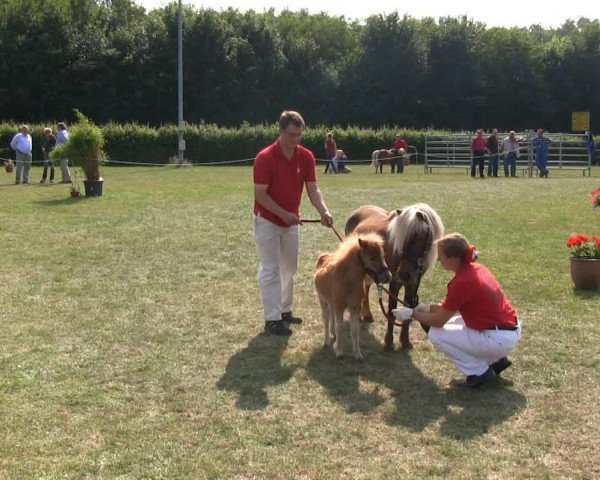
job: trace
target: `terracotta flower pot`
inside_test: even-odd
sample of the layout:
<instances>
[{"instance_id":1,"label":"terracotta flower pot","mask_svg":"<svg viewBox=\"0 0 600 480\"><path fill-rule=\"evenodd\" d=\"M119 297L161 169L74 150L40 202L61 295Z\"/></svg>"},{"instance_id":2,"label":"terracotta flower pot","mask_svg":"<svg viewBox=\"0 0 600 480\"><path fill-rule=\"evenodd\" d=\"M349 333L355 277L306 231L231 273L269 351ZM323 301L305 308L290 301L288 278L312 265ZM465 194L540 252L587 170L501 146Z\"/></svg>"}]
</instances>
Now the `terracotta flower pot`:
<instances>
[{"instance_id":1,"label":"terracotta flower pot","mask_svg":"<svg viewBox=\"0 0 600 480\"><path fill-rule=\"evenodd\" d=\"M576 289L595 290L600 288L600 258L582 258L570 257L570 271L573 282Z\"/></svg>"}]
</instances>

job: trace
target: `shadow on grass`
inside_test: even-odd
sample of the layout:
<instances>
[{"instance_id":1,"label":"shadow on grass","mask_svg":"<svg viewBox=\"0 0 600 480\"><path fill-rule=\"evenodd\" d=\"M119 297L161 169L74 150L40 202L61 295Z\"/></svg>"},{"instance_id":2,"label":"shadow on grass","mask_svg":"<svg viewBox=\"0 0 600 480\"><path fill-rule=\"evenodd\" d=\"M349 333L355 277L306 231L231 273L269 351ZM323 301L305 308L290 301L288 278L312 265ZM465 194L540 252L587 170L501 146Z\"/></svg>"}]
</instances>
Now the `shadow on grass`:
<instances>
[{"instance_id":1,"label":"shadow on grass","mask_svg":"<svg viewBox=\"0 0 600 480\"><path fill-rule=\"evenodd\" d=\"M91 198L99 198L97 197L88 197L84 196L78 197L72 197L68 196L68 197L58 199L38 200L34 201L34 204L42 205L46 206L63 205L75 204L82 201L85 201Z\"/></svg>"},{"instance_id":2,"label":"shadow on grass","mask_svg":"<svg viewBox=\"0 0 600 480\"><path fill-rule=\"evenodd\" d=\"M596 300L600 298L600 290L595 290L577 289L573 288L573 292L576 297L582 300Z\"/></svg>"},{"instance_id":3,"label":"shadow on grass","mask_svg":"<svg viewBox=\"0 0 600 480\"><path fill-rule=\"evenodd\" d=\"M281 362L281 357L288 343L288 337L284 337L265 334L259 334L249 342L247 347L233 355L229 360L225 372L216 384L219 389L238 392L237 406L241 409L248 410L260 410L266 408L269 404L267 393L267 387L277 385L289 381L297 367L282 367Z\"/></svg>"},{"instance_id":4,"label":"shadow on grass","mask_svg":"<svg viewBox=\"0 0 600 480\"><path fill-rule=\"evenodd\" d=\"M399 350L392 353L382 352L380 339L373 336L366 325L361 325L361 347L366 360L359 364L350 355L342 360L335 360L332 349L314 351L307 365L307 372L324 387L332 398L344 405L349 413L359 412L367 413L386 401L379 388L383 386L390 391L395 403L395 409L386 417L388 425L401 426L416 432L421 431L433 422L441 421L440 434L456 439L468 439L485 434L491 427L504 421L523 409L526 404L524 396L510 389L510 382L500 379L492 385L475 390L465 389L457 385L443 388L426 376L413 363L409 351ZM457 376L457 370L448 362L448 377ZM351 354L351 349L344 344L344 351ZM365 389L364 382L376 385ZM345 338L350 336L345 327Z\"/></svg>"}]
</instances>

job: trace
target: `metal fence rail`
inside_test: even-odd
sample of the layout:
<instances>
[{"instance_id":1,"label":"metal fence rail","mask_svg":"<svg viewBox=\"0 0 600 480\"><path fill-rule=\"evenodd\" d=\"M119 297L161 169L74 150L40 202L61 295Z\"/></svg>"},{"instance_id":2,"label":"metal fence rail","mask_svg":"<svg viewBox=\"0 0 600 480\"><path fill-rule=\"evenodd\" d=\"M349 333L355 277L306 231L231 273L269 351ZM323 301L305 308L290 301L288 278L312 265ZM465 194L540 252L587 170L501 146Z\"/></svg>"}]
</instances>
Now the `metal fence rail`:
<instances>
[{"instance_id":1,"label":"metal fence rail","mask_svg":"<svg viewBox=\"0 0 600 480\"><path fill-rule=\"evenodd\" d=\"M461 168L469 172L471 165L471 140L476 133L466 132L466 133L443 135L425 135L424 169L425 173L432 173L435 168ZM591 174L592 159L587 147L587 136L580 134L572 134L560 133L545 133L544 135L552 140L548 147L548 156L547 169L552 170L581 170L584 176ZM516 136L520 144L520 157L517 161L517 169L530 176L538 172L535 163L535 151L533 143L536 133L532 131L518 132ZM500 132L498 138L500 143L508 136L508 132ZM501 163L503 155L501 151L500 158ZM490 156L486 155L487 162Z\"/></svg>"}]
</instances>

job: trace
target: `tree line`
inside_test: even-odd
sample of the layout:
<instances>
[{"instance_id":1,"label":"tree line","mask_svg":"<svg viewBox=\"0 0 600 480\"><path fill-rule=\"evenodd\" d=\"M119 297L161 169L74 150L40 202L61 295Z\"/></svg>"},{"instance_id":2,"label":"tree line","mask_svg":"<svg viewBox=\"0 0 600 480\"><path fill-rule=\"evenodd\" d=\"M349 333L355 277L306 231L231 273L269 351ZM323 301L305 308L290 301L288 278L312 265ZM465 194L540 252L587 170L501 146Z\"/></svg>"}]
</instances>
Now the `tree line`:
<instances>
[{"instance_id":1,"label":"tree line","mask_svg":"<svg viewBox=\"0 0 600 480\"><path fill-rule=\"evenodd\" d=\"M559 29L545 29L536 24L528 28L489 28L464 16L417 19L395 13L372 16L361 22L324 14L285 11L243 12L231 9L222 12L185 6L183 10L184 94L184 119L190 123L212 123L225 126L274 122L283 108L300 110L310 124L373 127L396 125L414 128L473 129L478 127L522 130L541 126L551 130L569 131L572 111L591 111L592 127L600 128L600 88L600 21L587 19L567 20ZM2 0L0 10L0 121L34 122L69 119L76 107L97 123L134 122L155 126L177 122L177 3L147 12L130 0Z\"/></svg>"}]
</instances>

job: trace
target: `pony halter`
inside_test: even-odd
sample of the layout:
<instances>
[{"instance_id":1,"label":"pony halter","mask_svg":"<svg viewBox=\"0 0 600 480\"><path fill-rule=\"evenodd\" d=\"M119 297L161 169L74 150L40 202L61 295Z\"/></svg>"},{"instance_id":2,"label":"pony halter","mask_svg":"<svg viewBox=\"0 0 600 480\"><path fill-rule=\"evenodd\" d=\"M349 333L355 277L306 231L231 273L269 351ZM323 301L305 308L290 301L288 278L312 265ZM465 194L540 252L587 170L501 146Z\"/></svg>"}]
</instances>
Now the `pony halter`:
<instances>
[{"instance_id":1,"label":"pony halter","mask_svg":"<svg viewBox=\"0 0 600 480\"><path fill-rule=\"evenodd\" d=\"M365 272L372 278L376 285L380 285L379 280L378 282L377 278L380 274L384 273L389 270L387 267L382 267L380 270L376 271L366 266L362 257L359 252L358 256Z\"/></svg>"}]
</instances>

